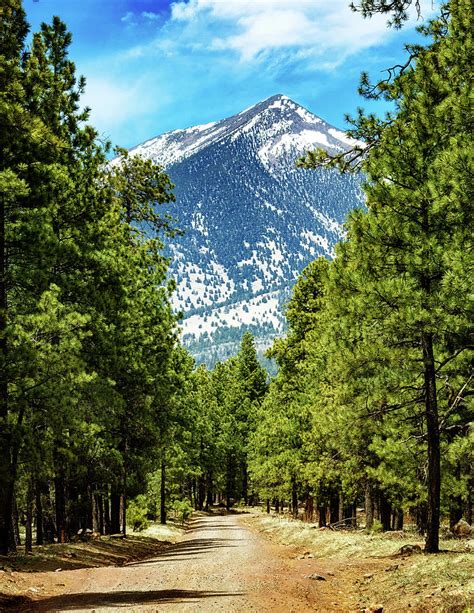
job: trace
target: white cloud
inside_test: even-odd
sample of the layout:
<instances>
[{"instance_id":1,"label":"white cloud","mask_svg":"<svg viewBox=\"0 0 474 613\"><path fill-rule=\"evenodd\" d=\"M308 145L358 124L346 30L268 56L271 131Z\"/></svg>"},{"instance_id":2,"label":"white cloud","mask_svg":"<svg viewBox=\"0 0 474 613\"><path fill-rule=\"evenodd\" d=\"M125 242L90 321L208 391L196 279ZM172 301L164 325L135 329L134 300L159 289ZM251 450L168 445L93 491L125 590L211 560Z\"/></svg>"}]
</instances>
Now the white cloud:
<instances>
[{"instance_id":1,"label":"white cloud","mask_svg":"<svg viewBox=\"0 0 474 613\"><path fill-rule=\"evenodd\" d=\"M171 4L171 21L192 27L196 32L196 23L210 27L215 33L208 48L216 50L230 50L236 52L243 61L249 61L279 50L288 53L322 58L326 62L335 65L352 54L382 42L394 32L387 30L386 16L378 15L370 19L364 19L358 14L354 14L348 6L349 0L227 0L179 0ZM430 0L426 0L423 9L425 17L433 12ZM415 22L415 13L410 20Z\"/></svg>"},{"instance_id":2,"label":"white cloud","mask_svg":"<svg viewBox=\"0 0 474 613\"><path fill-rule=\"evenodd\" d=\"M153 107L153 101L143 95L143 78L126 84L120 83L115 83L101 76L92 76L87 79L86 91L81 99L82 106L91 108L91 123L98 126L107 133L112 133L118 126L127 122L131 116L135 117L148 113Z\"/></svg>"},{"instance_id":3,"label":"white cloud","mask_svg":"<svg viewBox=\"0 0 474 613\"><path fill-rule=\"evenodd\" d=\"M134 17L134 13L130 11L129 10L126 14L121 17L121 21L124 23L130 23L132 22Z\"/></svg>"},{"instance_id":4,"label":"white cloud","mask_svg":"<svg viewBox=\"0 0 474 613\"><path fill-rule=\"evenodd\" d=\"M143 18L144 18L151 21L156 21L160 19L160 15L157 13L155 13L147 11L143 11L141 14Z\"/></svg>"}]
</instances>

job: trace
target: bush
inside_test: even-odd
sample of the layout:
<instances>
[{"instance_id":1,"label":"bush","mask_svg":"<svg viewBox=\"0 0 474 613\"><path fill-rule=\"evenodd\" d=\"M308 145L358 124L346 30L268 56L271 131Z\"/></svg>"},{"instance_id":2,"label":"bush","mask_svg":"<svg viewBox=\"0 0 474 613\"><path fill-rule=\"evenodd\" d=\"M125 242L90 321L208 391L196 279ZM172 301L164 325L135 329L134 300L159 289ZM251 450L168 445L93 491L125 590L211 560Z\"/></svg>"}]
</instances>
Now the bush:
<instances>
[{"instance_id":1,"label":"bush","mask_svg":"<svg viewBox=\"0 0 474 613\"><path fill-rule=\"evenodd\" d=\"M129 503L127 510L127 517L128 523L132 526L134 531L140 531L145 530L150 525L147 517L148 511L148 507L145 495L139 495Z\"/></svg>"},{"instance_id":2,"label":"bush","mask_svg":"<svg viewBox=\"0 0 474 613\"><path fill-rule=\"evenodd\" d=\"M177 520L181 523L183 523L189 518L193 511L193 507L187 499L182 500L175 500L172 505L172 509L174 513Z\"/></svg>"},{"instance_id":3,"label":"bush","mask_svg":"<svg viewBox=\"0 0 474 613\"><path fill-rule=\"evenodd\" d=\"M379 520L375 519L374 519L373 523L372 528L369 532L373 534L381 533L383 532L383 528L382 524Z\"/></svg>"}]
</instances>

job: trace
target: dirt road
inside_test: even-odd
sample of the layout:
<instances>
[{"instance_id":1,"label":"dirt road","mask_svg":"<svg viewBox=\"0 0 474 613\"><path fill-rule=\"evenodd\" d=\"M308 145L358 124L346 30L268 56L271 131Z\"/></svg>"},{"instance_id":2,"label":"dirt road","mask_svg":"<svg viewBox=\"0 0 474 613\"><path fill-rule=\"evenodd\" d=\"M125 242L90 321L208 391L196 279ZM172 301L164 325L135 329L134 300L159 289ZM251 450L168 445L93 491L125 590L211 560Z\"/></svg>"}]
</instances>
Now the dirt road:
<instances>
[{"instance_id":1,"label":"dirt road","mask_svg":"<svg viewBox=\"0 0 474 613\"><path fill-rule=\"evenodd\" d=\"M38 593L36 602L28 607L28 611L73 611L106 612L118 609L135 612L162 611L226 611L289 612L345 610L335 585L330 586L328 581L309 579L308 575L319 570L315 560L298 560L294 550L270 542L249 527L245 515L198 517L191 524L185 540L171 546L157 557L119 567L107 567L41 574L42 596Z\"/></svg>"}]
</instances>

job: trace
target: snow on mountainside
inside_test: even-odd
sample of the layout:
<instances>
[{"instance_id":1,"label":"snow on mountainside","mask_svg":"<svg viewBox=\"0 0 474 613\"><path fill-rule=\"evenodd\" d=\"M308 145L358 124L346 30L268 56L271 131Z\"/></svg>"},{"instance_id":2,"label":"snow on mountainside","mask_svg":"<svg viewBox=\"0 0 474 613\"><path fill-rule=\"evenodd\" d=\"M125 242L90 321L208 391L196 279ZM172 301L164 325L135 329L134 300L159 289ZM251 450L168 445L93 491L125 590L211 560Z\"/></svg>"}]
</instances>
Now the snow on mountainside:
<instances>
[{"instance_id":1,"label":"snow on mountainside","mask_svg":"<svg viewBox=\"0 0 474 613\"><path fill-rule=\"evenodd\" d=\"M335 243L343 236L342 225L349 210L363 202L359 176L341 176L337 171L312 171L296 168L295 161L304 151L321 147L333 152L345 151L353 142L346 135L283 95L276 95L228 119L160 135L134 148L131 152L151 159L165 167L175 185L176 203L169 208L185 235L174 239L169 248L171 257L171 274L177 281L175 304L183 313L183 339L198 360L211 364L234 353L244 329L253 330L261 350L269 346L274 337L284 332L283 309L298 275L311 260L320 255L333 258Z\"/></svg>"}]
</instances>

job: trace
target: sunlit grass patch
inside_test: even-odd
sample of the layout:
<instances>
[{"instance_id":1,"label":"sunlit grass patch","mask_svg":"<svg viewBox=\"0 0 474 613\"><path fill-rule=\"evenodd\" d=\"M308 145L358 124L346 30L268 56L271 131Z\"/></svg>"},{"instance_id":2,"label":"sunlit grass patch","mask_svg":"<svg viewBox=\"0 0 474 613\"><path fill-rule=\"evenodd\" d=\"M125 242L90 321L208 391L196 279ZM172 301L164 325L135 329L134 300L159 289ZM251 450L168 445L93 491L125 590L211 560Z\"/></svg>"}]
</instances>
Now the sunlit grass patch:
<instances>
[{"instance_id":1,"label":"sunlit grass patch","mask_svg":"<svg viewBox=\"0 0 474 613\"><path fill-rule=\"evenodd\" d=\"M423 547L423 540L421 536L412 532L395 532L368 534L361 530L342 530L320 529L311 524L306 524L300 521L282 517L266 516L261 515L254 520L261 531L267 533L280 543L311 548L312 553L317 557L337 557L341 555L345 557L384 557L396 554L403 544L417 544ZM474 541L461 541L453 539L441 540L441 549L449 551L461 552L472 551Z\"/></svg>"},{"instance_id":2,"label":"sunlit grass patch","mask_svg":"<svg viewBox=\"0 0 474 613\"><path fill-rule=\"evenodd\" d=\"M423 610L434 610L442 612L469 612L474 602L474 580L473 576L474 562L472 553L463 553L452 552L433 555L419 555L411 558L391 573L381 573L375 576L371 592L380 600L388 594L397 594L398 600L406 606L417 607Z\"/></svg>"},{"instance_id":3,"label":"sunlit grass patch","mask_svg":"<svg viewBox=\"0 0 474 613\"><path fill-rule=\"evenodd\" d=\"M170 522L165 525L154 523L144 530L135 534L159 540L160 541L166 541L174 543L179 540L185 531L183 527L173 522Z\"/></svg>"}]
</instances>

